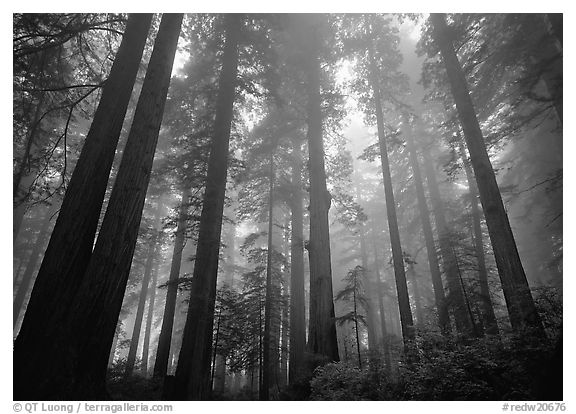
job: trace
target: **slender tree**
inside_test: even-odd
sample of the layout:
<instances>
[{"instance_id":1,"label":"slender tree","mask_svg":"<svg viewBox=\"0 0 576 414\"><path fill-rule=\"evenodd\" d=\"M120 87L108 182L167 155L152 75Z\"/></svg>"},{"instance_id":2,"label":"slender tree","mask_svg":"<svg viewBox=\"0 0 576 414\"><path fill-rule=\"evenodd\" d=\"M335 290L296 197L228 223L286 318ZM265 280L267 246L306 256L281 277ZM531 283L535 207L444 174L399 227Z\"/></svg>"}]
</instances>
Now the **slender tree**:
<instances>
[{"instance_id":1,"label":"slender tree","mask_svg":"<svg viewBox=\"0 0 576 414\"><path fill-rule=\"evenodd\" d=\"M148 308L142 354L142 358L141 371L143 376L147 377L149 372L149 360L150 348L152 325L154 317L156 293L156 290L160 265L160 259L159 254L157 251L155 266L154 265L153 275L151 283Z\"/></svg>"},{"instance_id":2,"label":"slender tree","mask_svg":"<svg viewBox=\"0 0 576 414\"><path fill-rule=\"evenodd\" d=\"M178 217L178 222L175 237L170 273L167 285L166 300L161 329L158 341L158 346L154 368L154 377L163 378L167 373L170 352L170 348L173 331L178 290L178 280L179 278L186 233L186 226L188 214L189 197L191 192L189 187L184 183Z\"/></svg>"},{"instance_id":3,"label":"slender tree","mask_svg":"<svg viewBox=\"0 0 576 414\"><path fill-rule=\"evenodd\" d=\"M205 399L210 395L210 366L212 351L213 322L222 220L226 185L229 143L238 67L238 40L241 34L243 19L241 15L230 14L225 16L225 40L218 91L211 150L208 165L206 185L203 202L189 308L183 335L182 346L176 372L174 398Z\"/></svg>"},{"instance_id":4,"label":"slender tree","mask_svg":"<svg viewBox=\"0 0 576 414\"><path fill-rule=\"evenodd\" d=\"M379 145L386 202L386 207L394 268L403 339L406 347L411 347L411 343L414 339L415 335L404 266L403 256L396 212L396 204L394 198L393 187L391 178L388 154L380 88L378 80L378 68L373 55L372 45L369 45L369 71L370 77L369 81L373 92L373 102L376 115L378 140Z\"/></svg>"},{"instance_id":5,"label":"slender tree","mask_svg":"<svg viewBox=\"0 0 576 414\"><path fill-rule=\"evenodd\" d=\"M434 39L441 52L466 142L475 176L492 245L512 326L516 329L527 327L533 328L536 334L544 335L542 324L534 303L506 212L502 200L492 165L485 145L483 136L469 92L468 85L452 43L452 39L444 14L431 14L430 19L433 26L433 33Z\"/></svg>"}]
</instances>

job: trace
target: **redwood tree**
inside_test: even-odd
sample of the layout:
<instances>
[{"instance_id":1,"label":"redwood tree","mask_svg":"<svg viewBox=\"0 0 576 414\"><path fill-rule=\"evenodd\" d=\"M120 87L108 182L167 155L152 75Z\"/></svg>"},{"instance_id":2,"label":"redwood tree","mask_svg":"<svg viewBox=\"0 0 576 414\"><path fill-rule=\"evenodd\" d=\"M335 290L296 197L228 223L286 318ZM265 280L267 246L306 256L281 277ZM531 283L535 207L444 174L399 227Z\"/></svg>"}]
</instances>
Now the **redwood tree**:
<instances>
[{"instance_id":1,"label":"redwood tree","mask_svg":"<svg viewBox=\"0 0 576 414\"><path fill-rule=\"evenodd\" d=\"M453 45L450 31L444 14L431 14L430 19L433 26L433 37L440 50L446 69L452 93L456 106L470 156L493 249L512 326L516 329L531 327L538 335L545 335L543 330L542 323L536 309L519 255L515 241L501 196L477 117L475 109L471 99L467 82Z\"/></svg>"},{"instance_id":2,"label":"redwood tree","mask_svg":"<svg viewBox=\"0 0 576 414\"><path fill-rule=\"evenodd\" d=\"M172 397L178 399L185 398L195 400L208 398L210 391L210 369L212 350L213 325L221 232L226 184L230 134L233 115L233 105L236 94L238 63L238 40L241 34L243 16L235 14L228 14L224 16L225 39L219 83L210 155L208 163L206 186L203 200L195 262L189 307L183 335L181 350L176 371L175 388Z\"/></svg>"},{"instance_id":3,"label":"redwood tree","mask_svg":"<svg viewBox=\"0 0 576 414\"><path fill-rule=\"evenodd\" d=\"M152 18L152 14L134 14L129 17L123 37L108 78L103 88L102 96L67 190L53 231L34 285L20 332L14 344L14 399L50 399L54 379L50 373L42 374L43 366L49 364L52 359L45 351L53 347L54 337L66 315L70 313L70 306L81 283L91 254L102 205L115 152L128 104L142 56Z\"/></svg>"}]
</instances>

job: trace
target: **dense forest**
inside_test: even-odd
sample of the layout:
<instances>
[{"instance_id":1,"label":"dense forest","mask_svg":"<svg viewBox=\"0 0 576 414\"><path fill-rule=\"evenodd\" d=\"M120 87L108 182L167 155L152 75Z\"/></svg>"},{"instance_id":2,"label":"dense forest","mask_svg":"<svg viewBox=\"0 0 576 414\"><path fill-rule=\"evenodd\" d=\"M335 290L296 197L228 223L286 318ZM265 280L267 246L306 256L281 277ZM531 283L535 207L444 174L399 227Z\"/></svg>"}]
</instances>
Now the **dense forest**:
<instances>
[{"instance_id":1,"label":"dense forest","mask_svg":"<svg viewBox=\"0 0 576 414\"><path fill-rule=\"evenodd\" d=\"M562 230L563 16L557 14L13 14L13 399L27 400L563 400L562 339L563 234Z\"/></svg>"}]
</instances>

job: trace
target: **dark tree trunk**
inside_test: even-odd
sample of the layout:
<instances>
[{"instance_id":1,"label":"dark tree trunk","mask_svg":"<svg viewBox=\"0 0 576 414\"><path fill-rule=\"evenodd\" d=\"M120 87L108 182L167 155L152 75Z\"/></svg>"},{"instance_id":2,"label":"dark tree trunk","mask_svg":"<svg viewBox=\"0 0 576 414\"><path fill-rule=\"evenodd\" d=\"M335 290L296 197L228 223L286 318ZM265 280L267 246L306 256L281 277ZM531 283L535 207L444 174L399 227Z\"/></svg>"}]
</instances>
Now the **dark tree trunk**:
<instances>
[{"instance_id":1,"label":"dark tree trunk","mask_svg":"<svg viewBox=\"0 0 576 414\"><path fill-rule=\"evenodd\" d=\"M156 260L153 272L152 283L150 287L150 294L146 325L143 345L141 370L143 377L148 377L148 370L149 355L151 332L154 313L156 291L160 262L159 251L156 254Z\"/></svg>"},{"instance_id":2,"label":"dark tree trunk","mask_svg":"<svg viewBox=\"0 0 576 414\"><path fill-rule=\"evenodd\" d=\"M267 244L266 290L265 297L264 323L263 346L263 374L262 387L259 394L259 399L265 401L269 399L269 389L271 384L270 377L273 370L271 362L272 344L271 338L272 330L272 316L273 300L272 296L274 291L272 270L273 244L273 217L274 205L274 161L272 152L270 156L269 187L268 231Z\"/></svg>"},{"instance_id":3,"label":"dark tree trunk","mask_svg":"<svg viewBox=\"0 0 576 414\"><path fill-rule=\"evenodd\" d=\"M539 335L545 335L540 318L537 312L520 258L489 156L487 152L483 137L462 68L455 53L446 22L444 14L431 14L435 42L439 47L446 67L450 85L466 140L467 145L478 186L479 193L506 301L511 322L514 329L520 329L524 327L530 327Z\"/></svg>"},{"instance_id":4,"label":"dark tree trunk","mask_svg":"<svg viewBox=\"0 0 576 414\"><path fill-rule=\"evenodd\" d=\"M238 44L242 23L242 15L228 14L225 17L226 34L219 85L214 126L214 132L208 166L206 185L203 202L189 308L183 335L183 341L176 373L176 386L174 398L179 399L185 398L195 400L208 398L210 394L210 365L213 329L213 322L222 220L226 183L230 133L233 114L238 61Z\"/></svg>"},{"instance_id":5,"label":"dark tree trunk","mask_svg":"<svg viewBox=\"0 0 576 414\"><path fill-rule=\"evenodd\" d=\"M92 251L95 235L110 171L122 125L142 55L152 17L152 14L132 14L129 18L124 35L109 76L103 89L102 96L70 182L36 280L21 329L14 346L14 398L19 400L54 399L59 389L49 367L54 359L49 351L59 340L66 341L66 337L57 339L54 335L60 328L65 316L71 314L70 306L81 283Z\"/></svg>"},{"instance_id":6,"label":"dark tree trunk","mask_svg":"<svg viewBox=\"0 0 576 414\"><path fill-rule=\"evenodd\" d=\"M435 169L427 153L423 151L423 156L424 164L430 197L437 230L441 255L449 293L447 300L448 305L453 311L456 328L459 334L471 335L473 330L472 322L469 317L466 306L463 289L458 273L457 264L457 259L454 252L450 238L450 230L446 222L444 204L441 197L436 176Z\"/></svg>"},{"instance_id":7,"label":"dark tree trunk","mask_svg":"<svg viewBox=\"0 0 576 414\"><path fill-rule=\"evenodd\" d=\"M159 378L163 378L167 375L170 352L170 347L172 338L178 290L178 282L182 260L182 256L186 233L189 199L191 191L188 185L183 185L182 197L179 212L169 279L167 285L166 300L161 329L159 337L153 376Z\"/></svg>"},{"instance_id":8,"label":"dark tree trunk","mask_svg":"<svg viewBox=\"0 0 576 414\"><path fill-rule=\"evenodd\" d=\"M432 228L423 183L418 157L413 138L410 130L406 129L405 137L409 153L410 161L413 173L418 205L420 219L422 226L426 247L428 260L435 300L435 303L438 314L438 324L442 333L445 335L450 332L450 324L449 317L444 290Z\"/></svg>"},{"instance_id":9,"label":"dark tree trunk","mask_svg":"<svg viewBox=\"0 0 576 414\"><path fill-rule=\"evenodd\" d=\"M146 260L137 310L130 344L124 376L129 377L133 374L138 348L146 302L148 295L148 291L156 254L156 248L157 238L155 235L150 242L147 253ZM159 220L160 210L160 206L158 206L156 213L156 220Z\"/></svg>"},{"instance_id":10,"label":"dark tree trunk","mask_svg":"<svg viewBox=\"0 0 576 414\"><path fill-rule=\"evenodd\" d=\"M67 319L57 337L67 339L63 345L55 341L54 347L59 346L58 352L63 353L71 365L71 383L57 389L58 395L85 399L101 399L105 391L106 365L121 307L140 224L165 102L183 14L164 14L162 18L150 60L117 176L88 267ZM54 361L60 365L63 361Z\"/></svg>"},{"instance_id":11,"label":"dark tree trunk","mask_svg":"<svg viewBox=\"0 0 576 414\"><path fill-rule=\"evenodd\" d=\"M486 265L481 224L481 214L478 205L478 192L476 183L463 144L459 142L459 149L467 179L471 206L472 224L474 237L473 240L478 266L478 280L480 288L481 301L482 307L483 323L486 333L490 335L498 335L499 331L492 303L488 281L488 274Z\"/></svg>"},{"instance_id":12,"label":"dark tree trunk","mask_svg":"<svg viewBox=\"0 0 576 414\"><path fill-rule=\"evenodd\" d=\"M320 355L328 361L339 361L333 297L328 214L331 203L331 196L326 187L326 179L322 130L322 102L320 93L321 89L321 68L318 54L321 40L313 21L309 16L302 17L309 42L305 52L306 56L307 118L308 127L307 136L309 151L310 205L310 236L308 245L310 268L310 303L308 349L314 354Z\"/></svg>"},{"instance_id":13,"label":"dark tree trunk","mask_svg":"<svg viewBox=\"0 0 576 414\"><path fill-rule=\"evenodd\" d=\"M378 71L373 58L371 56L370 69L370 82L373 92L373 103L375 108L377 121L377 126L385 194L388 223L392 252L397 292L403 339L406 348L411 348L415 335L404 266L403 254L401 244L396 211L396 204L394 198L387 148L384 122L378 78Z\"/></svg>"},{"instance_id":14,"label":"dark tree trunk","mask_svg":"<svg viewBox=\"0 0 576 414\"><path fill-rule=\"evenodd\" d=\"M29 259L19 285L13 305L13 328L15 328L23 308L25 298L30 288L33 279L34 273L37 269L37 264L41 257L41 253L45 247L46 241L49 235L51 209L45 209L44 213L42 217L43 222L35 242Z\"/></svg>"},{"instance_id":15,"label":"dark tree trunk","mask_svg":"<svg viewBox=\"0 0 576 414\"><path fill-rule=\"evenodd\" d=\"M302 170L301 142L294 138L293 145L292 184L293 190L290 204L291 210L291 241L290 291L290 348L289 383L293 384L304 375L304 356L306 344L305 290L304 285L304 253L303 230L303 215Z\"/></svg>"}]
</instances>

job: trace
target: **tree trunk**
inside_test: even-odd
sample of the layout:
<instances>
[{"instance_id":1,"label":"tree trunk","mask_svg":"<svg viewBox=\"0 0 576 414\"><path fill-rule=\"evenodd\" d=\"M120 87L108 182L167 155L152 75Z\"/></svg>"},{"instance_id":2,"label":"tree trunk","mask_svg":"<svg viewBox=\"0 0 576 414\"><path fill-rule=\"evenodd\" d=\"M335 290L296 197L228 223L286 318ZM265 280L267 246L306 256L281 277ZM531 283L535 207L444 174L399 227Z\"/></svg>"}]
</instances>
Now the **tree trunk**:
<instances>
[{"instance_id":1,"label":"tree trunk","mask_svg":"<svg viewBox=\"0 0 576 414\"><path fill-rule=\"evenodd\" d=\"M308 348L312 353L322 356L327 361L339 361L333 297L329 227L328 214L331 203L331 196L326 187L326 179L322 130L322 125L321 74L321 68L318 54L321 40L314 23L309 16L303 17L306 32L309 36L309 44L306 50L307 118L308 127L307 134L309 153L310 200L310 236L308 245L310 268L310 306Z\"/></svg>"},{"instance_id":2,"label":"tree trunk","mask_svg":"<svg viewBox=\"0 0 576 414\"><path fill-rule=\"evenodd\" d=\"M263 347L263 376L262 387L259 394L259 399L264 401L269 400L269 390L271 383L270 379L272 368L271 360L272 344L271 338L272 324L273 290L274 290L272 273L273 241L274 181L274 168L273 149L270 156L269 189L268 231L267 246L266 288L265 299L264 322Z\"/></svg>"},{"instance_id":3,"label":"tree trunk","mask_svg":"<svg viewBox=\"0 0 576 414\"><path fill-rule=\"evenodd\" d=\"M459 148L460 156L462 160L468 183L471 207L472 223L474 237L473 238L474 245L478 266L478 280L480 288L481 301L482 305L483 324L485 328L485 332L490 335L498 335L499 331L492 303L488 281L488 274L485 259L481 222L480 211L478 207L478 191L471 167L463 145L459 142Z\"/></svg>"},{"instance_id":4,"label":"tree trunk","mask_svg":"<svg viewBox=\"0 0 576 414\"><path fill-rule=\"evenodd\" d=\"M304 285L304 253L303 230L303 204L302 181L302 164L301 143L297 138L292 141L293 147L292 184L293 189L290 206L291 210L291 238L290 255L291 259L290 272L290 346L289 384L293 384L304 375L304 356L306 344L305 290Z\"/></svg>"},{"instance_id":5,"label":"tree trunk","mask_svg":"<svg viewBox=\"0 0 576 414\"><path fill-rule=\"evenodd\" d=\"M354 314L354 318L355 332L357 349L357 353L359 368L362 369L362 362L361 358L360 341L359 337L358 320L357 308L356 293L356 287L353 291L353 298Z\"/></svg>"},{"instance_id":6,"label":"tree trunk","mask_svg":"<svg viewBox=\"0 0 576 414\"><path fill-rule=\"evenodd\" d=\"M379 262L374 233L372 233L372 244L374 251L374 269L375 273L379 308L382 336L382 345L386 370L389 374L391 371L391 366L390 351L388 333L386 322L386 317L384 303L384 293L379 271Z\"/></svg>"},{"instance_id":7,"label":"tree trunk","mask_svg":"<svg viewBox=\"0 0 576 414\"><path fill-rule=\"evenodd\" d=\"M15 328L23 308L26 295L28 292L33 279L34 273L37 269L37 264L41 257L41 253L45 247L46 241L49 235L51 209L45 209L42 219L43 222L35 242L29 259L16 294L13 305L13 328Z\"/></svg>"},{"instance_id":8,"label":"tree trunk","mask_svg":"<svg viewBox=\"0 0 576 414\"><path fill-rule=\"evenodd\" d=\"M161 329L159 337L153 376L157 378L164 378L168 371L168 365L170 353L170 347L173 333L176 305L178 290L178 282L182 260L182 254L184 248L188 214L188 208L191 191L188 185L183 185L182 195L175 238L169 279L167 285L166 300Z\"/></svg>"},{"instance_id":9,"label":"tree trunk","mask_svg":"<svg viewBox=\"0 0 576 414\"><path fill-rule=\"evenodd\" d=\"M462 285L458 274L457 261L450 238L450 230L445 218L444 204L441 197L436 176L436 172L428 154L423 151L423 158L426 175L438 236L441 256L446 277L449 293L447 300L448 307L452 308L457 332L461 334L468 335L472 335L472 322L468 316Z\"/></svg>"},{"instance_id":10,"label":"tree trunk","mask_svg":"<svg viewBox=\"0 0 576 414\"><path fill-rule=\"evenodd\" d=\"M408 264L408 268L407 273L411 279L412 284L413 288L413 294L416 311L416 325L421 329L424 325L424 318L418 281L418 276L415 271L414 264L410 263L412 264Z\"/></svg>"},{"instance_id":11,"label":"tree trunk","mask_svg":"<svg viewBox=\"0 0 576 414\"><path fill-rule=\"evenodd\" d=\"M112 162L136 75L138 70L152 16L151 14L132 14L129 18L124 35L109 76L103 89L101 99L70 182L35 283L20 332L14 346L14 398L20 400L43 399L54 399L53 391L59 389L49 367L53 360L48 350L57 342L67 340L53 336L59 330L65 316L71 314L70 306L81 283L90 257Z\"/></svg>"},{"instance_id":12,"label":"tree trunk","mask_svg":"<svg viewBox=\"0 0 576 414\"><path fill-rule=\"evenodd\" d=\"M377 318L373 298L374 300L374 294L373 283L371 279L371 271L368 264L368 255L366 245L365 229L362 223L360 226L360 240L361 260L362 266L365 272L366 294L368 306L367 313L367 321L368 345L369 351L376 351L378 342L376 327L376 320ZM361 201L359 192L357 188L358 201Z\"/></svg>"},{"instance_id":13,"label":"tree trunk","mask_svg":"<svg viewBox=\"0 0 576 414\"><path fill-rule=\"evenodd\" d=\"M206 399L210 394L210 361L212 344L213 324L221 230L227 174L228 152L237 74L238 58L238 48L237 43L241 33L242 15L226 14L225 19L226 33L215 115L214 132L208 166L206 185L203 202L189 308L184 331L182 346L176 373L176 381L175 398Z\"/></svg>"},{"instance_id":14,"label":"tree trunk","mask_svg":"<svg viewBox=\"0 0 576 414\"><path fill-rule=\"evenodd\" d=\"M153 321L156 292L156 288L158 280L158 276L160 264L160 253L156 251L156 260L153 272L153 275L151 287L148 288L151 289L150 294L149 304L147 316L147 321L145 331L143 346L142 359L141 372L144 377L148 377L148 373L149 369L148 367L149 357L150 341L152 325Z\"/></svg>"},{"instance_id":15,"label":"tree trunk","mask_svg":"<svg viewBox=\"0 0 576 414\"><path fill-rule=\"evenodd\" d=\"M154 261L156 254L156 244L157 238L155 235L148 246L147 257L139 299L130 346L127 358L127 362L124 375L126 379L133 374L138 348L146 301L147 300L149 284L151 278ZM156 215L158 219L160 209L158 205Z\"/></svg>"},{"instance_id":16,"label":"tree trunk","mask_svg":"<svg viewBox=\"0 0 576 414\"><path fill-rule=\"evenodd\" d=\"M63 325L61 335L68 338L65 355L73 365L73 381L70 387L63 387L60 393L84 398L99 399L104 392L107 359L121 307L140 224L165 102L183 14L164 14L159 29L135 112L134 117L112 193L84 279L76 296L67 323Z\"/></svg>"},{"instance_id":17,"label":"tree trunk","mask_svg":"<svg viewBox=\"0 0 576 414\"><path fill-rule=\"evenodd\" d=\"M378 81L378 74L376 65L371 55L370 70L370 82L373 92L373 103L375 108L377 121L377 126L385 194L388 223L392 252L398 300L402 331L405 348L411 348L415 335L404 266L403 254L401 244L396 212L396 204L394 198L388 155L383 114L381 102L380 89Z\"/></svg>"},{"instance_id":18,"label":"tree trunk","mask_svg":"<svg viewBox=\"0 0 576 414\"><path fill-rule=\"evenodd\" d=\"M544 336L545 334L531 294L530 289L517 249L506 211L504 207L492 165L486 149L483 137L469 92L465 77L453 47L444 14L431 14L434 38L441 51L461 124L463 129L475 176L490 236L510 318L513 328L518 330L527 327L533 328L536 334Z\"/></svg>"},{"instance_id":19,"label":"tree trunk","mask_svg":"<svg viewBox=\"0 0 576 414\"><path fill-rule=\"evenodd\" d=\"M411 132L407 125L404 136L408 147L410 161L413 173L418 205L420 219L422 226L426 247L428 260L435 300L435 303L438 314L438 325L443 335L449 334L450 330L450 324L449 317L444 290L432 228L423 183L417 152Z\"/></svg>"}]
</instances>

